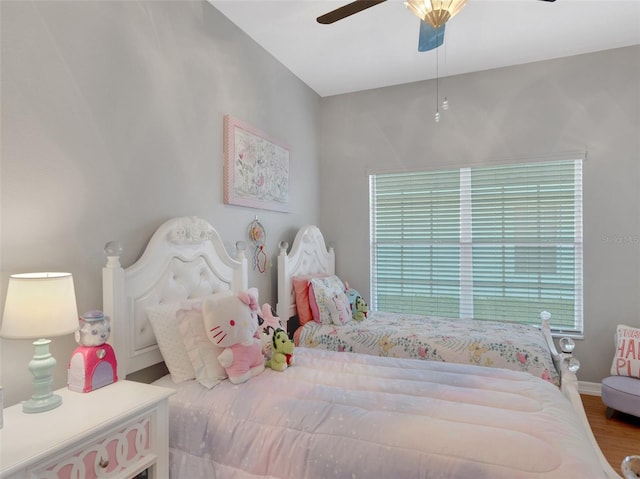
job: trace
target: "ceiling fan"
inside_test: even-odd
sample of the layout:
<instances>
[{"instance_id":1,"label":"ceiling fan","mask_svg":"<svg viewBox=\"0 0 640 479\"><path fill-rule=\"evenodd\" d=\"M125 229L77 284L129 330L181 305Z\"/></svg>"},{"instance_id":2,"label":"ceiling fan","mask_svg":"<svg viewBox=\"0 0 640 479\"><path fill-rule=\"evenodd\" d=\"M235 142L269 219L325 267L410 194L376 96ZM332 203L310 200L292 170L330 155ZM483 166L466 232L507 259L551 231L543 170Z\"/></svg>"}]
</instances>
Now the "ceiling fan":
<instances>
[{"instance_id":1,"label":"ceiling fan","mask_svg":"<svg viewBox=\"0 0 640 479\"><path fill-rule=\"evenodd\" d=\"M420 19L418 50L422 52L437 48L443 43L446 22L460 11L468 0L405 0L405 6ZM356 0L318 17L317 22L323 24L330 24L382 3L387 0ZM547 2L553 2L556 0L539 0Z\"/></svg>"}]
</instances>

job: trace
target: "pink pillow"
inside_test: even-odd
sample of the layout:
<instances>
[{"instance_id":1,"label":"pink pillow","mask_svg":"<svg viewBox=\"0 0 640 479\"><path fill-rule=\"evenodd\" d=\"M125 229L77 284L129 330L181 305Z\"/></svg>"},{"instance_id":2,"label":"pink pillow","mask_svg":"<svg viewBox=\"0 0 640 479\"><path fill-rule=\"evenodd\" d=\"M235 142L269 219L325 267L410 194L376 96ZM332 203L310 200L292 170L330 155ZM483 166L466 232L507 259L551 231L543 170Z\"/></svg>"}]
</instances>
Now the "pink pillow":
<instances>
[{"instance_id":1,"label":"pink pillow","mask_svg":"<svg viewBox=\"0 0 640 479\"><path fill-rule=\"evenodd\" d=\"M299 321L301 326L314 319L311 307L309 293L309 286L311 278L324 277L330 276L325 273L320 273L318 274L312 274L292 277L292 281L295 295L295 300ZM313 302L315 305L315 298Z\"/></svg>"},{"instance_id":2,"label":"pink pillow","mask_svg":"<svg viewBox=\"0 0 640 479\"><path fill-rule=\"evenodd\" d=\"M308 293L309 299L309 303L313 321L318 322L316 323L322 324L319 310L316 298L314 289L311 280L308 288L309 294Z\"/></svg>"}]
</instances>

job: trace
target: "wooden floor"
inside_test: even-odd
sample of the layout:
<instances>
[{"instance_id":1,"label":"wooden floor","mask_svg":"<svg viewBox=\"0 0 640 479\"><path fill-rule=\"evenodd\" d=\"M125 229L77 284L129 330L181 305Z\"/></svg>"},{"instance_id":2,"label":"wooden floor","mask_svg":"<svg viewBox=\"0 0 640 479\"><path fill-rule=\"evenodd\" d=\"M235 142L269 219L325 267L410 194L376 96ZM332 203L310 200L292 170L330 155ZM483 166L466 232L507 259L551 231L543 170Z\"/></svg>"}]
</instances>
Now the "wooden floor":
<instances>
[{"instance_id":1,"label":"wooden floor","mask_svg":"<svg viewBox=\"0 0 640 479\"><path fill-rule=\"evenodd\" d=\"M640 419L633 416L616 413L611 419L607 419L605 415L606 407L599 396L581 395L583 404L594 435L604 455L617 472L621 474L621 462L627 455L640 455Z\"/></svg>"}]
</instances>

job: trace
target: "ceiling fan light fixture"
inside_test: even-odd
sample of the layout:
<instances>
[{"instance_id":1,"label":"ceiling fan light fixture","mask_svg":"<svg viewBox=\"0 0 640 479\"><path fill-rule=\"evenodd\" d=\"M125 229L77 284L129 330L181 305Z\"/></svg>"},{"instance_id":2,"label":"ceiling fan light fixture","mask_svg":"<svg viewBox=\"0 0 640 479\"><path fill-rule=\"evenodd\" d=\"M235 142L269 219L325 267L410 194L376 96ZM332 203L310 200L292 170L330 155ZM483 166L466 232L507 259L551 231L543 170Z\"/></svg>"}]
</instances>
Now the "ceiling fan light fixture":
<instances>
[{"instance_id":1,"label":"ceiling fan light fixture","mask_svg":"<svg viewBox=\"0 0 640 479\"><path fill-rule=\"evenodd\" d=\"M428 23L434 28L439 28L456 15L457 15L467 2L467 0L406 0L405 5L412 13L422 20Z\"/></svg>"}]
</instances>

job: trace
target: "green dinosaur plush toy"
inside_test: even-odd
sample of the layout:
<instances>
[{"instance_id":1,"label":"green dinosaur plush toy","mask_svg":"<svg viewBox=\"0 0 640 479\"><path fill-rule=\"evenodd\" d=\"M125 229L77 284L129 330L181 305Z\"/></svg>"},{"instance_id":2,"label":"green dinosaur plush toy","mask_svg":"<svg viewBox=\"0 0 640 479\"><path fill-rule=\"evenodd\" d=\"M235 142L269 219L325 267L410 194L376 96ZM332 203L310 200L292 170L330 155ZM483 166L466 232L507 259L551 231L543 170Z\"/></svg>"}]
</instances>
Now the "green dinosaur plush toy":
<instances>
[{"instance_id":1,"label":"green dinosaur plush toy","mask_svg":"<svg viewBox=\"0 0 640 479\"><path fill-rule=\"evenodd\" d=\"M358 321L362 321L367 318L368 310L368 306L364 300L361 296L357 296L355 299L353 307L354 307L353 312L353 319Z\"/></svg>"},{"instance_id":2,"label":"green dinosaur plush toy","mask_svg":"<svg viewBox=\"0 0 640 479\"><path fill-rule=\"evenodd\" d=\"M266 362L266 366L277 371L283 371L292 364L293 360L294 344L289 338L286 332L282 329L279 328L275 330L272 338L273 346L271 359Z\"/></svg>"},{"instance_id":3,"label":"green dinosaur plush toy","mask_svg":"<svg viewBox=\"0 0 640 479\"><path fill-rule=\"evenodd\" d=\"M350 287L347 282L345 293L349 302L350 307L352 314L353 319L358 321L362 321L367 318L368 308L367 304L358 291Z\"/></svg>"}]
</instances>

